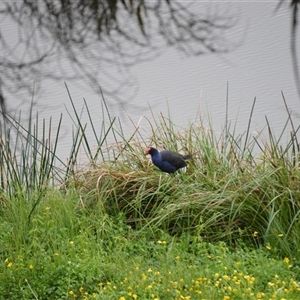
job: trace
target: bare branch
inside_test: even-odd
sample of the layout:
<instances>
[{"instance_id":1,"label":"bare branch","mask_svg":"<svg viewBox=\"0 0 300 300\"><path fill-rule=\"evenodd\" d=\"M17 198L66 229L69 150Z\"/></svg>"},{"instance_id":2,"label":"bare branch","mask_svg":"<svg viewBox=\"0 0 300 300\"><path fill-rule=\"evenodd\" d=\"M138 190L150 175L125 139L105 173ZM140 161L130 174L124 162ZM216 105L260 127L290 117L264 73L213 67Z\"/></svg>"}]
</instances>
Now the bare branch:
<instances>
[{"instance_id":1,"label":"bare branch","mask_svg":"<svg viewBox=\"0 0 300 300\"><path fill-rule=\"evenodd\" d=\"M50 78L64 81L75 78L83 79L87 82L98 92L100 83L105 94L114 94L114 98L118 101L122 101L119 91L129 83L130 79L123 74L119 76L119 70L127 68L137 63L157 56L162 41L171 46L176 47L188 55L198 55L211 52L226 52L233 48L224 37L223 33L235 25L235 19L219 14L212 15L196 14L188 5L184 5L179 1L157 0L152 1L140 0L30 0L0 2L0 80L3 93L16 93L23 90L31 91L32 83L39 84L43 78ZM10 24L10 33L4 30Z\"/></svg>"}]
</instances>

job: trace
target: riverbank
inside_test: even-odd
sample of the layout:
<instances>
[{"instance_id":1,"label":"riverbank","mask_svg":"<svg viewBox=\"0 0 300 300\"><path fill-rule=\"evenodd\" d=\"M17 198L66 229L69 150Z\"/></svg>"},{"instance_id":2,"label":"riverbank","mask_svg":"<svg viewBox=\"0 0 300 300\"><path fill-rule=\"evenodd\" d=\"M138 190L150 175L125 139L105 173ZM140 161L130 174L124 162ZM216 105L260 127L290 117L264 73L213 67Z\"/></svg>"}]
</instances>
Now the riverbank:
<instances>
[{"instance_id":1,"label":"riverbank","mask_svg":"<svg viewBox=\"0 0 300 300\"><path fill-rule=\"evenodd\" d=\"M130 137L123 136L121 128L107 110L107 120L101 129L94 129L93 122L82 124L78 113L74 110L76 124L68 162L64 163L55 154L59 142L60 124L54 134L51 125L32 117L27 128L11 118L10 128L1 136L1 192L0 196L1 274L0 299L214 299L298 299L300 292L299 264L300 254L299 214L300 210L299 177L299 146L296 129L292 132L290 141L285 145L269 131L268 139L250 135L251 111L248 126L243 135L235 136L235 130L226 126L221 134L217 135L200 120L191 124L188 128L177 128L170 118L161 115L149 123L151 133L147 139L141 133L138 126ZM179 172L172 176L161 172L145 156L146 145L169 149L194 156L184 172ZM94 149L84 133L88 126L94 130L98 148ZM83 166L78 164L80 149L84 149L89 162ZM260 150L259 157L252 152L257 146ZM109 135L115 139L114 143L106 142Z\"/></svg>"}]
</instances>

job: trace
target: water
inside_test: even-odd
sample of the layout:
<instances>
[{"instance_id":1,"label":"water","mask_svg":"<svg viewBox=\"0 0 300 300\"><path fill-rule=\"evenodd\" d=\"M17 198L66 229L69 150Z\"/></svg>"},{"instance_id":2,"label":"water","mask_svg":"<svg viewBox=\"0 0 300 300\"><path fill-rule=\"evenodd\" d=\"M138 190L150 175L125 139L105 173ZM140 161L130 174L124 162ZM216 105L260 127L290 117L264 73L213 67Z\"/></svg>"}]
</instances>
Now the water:
<instances>
[{"instance_id":1,"label":"water","mask_svg":"<svg viewBox=\"0 0 300 300\"><path fill-rule=\"evenodd\" d=\"M134 131L127 113L133 122L138 123L141 119L140 126L145 128L149 125L143 116L151 118L150 106L157 114L161 112L167 115L170 108L173 122L183 126L196 119L199 114L205 118L211 118L214 127L217 132L221 131L225 123L226 111L226 98L229 104L228 116L229 120L235 123L238 131L242 132L246 129L253 100L257 99L251 127L251 132L260 132L265 126L267 117L275 133L279 135L287 119L287 114L282 97L283 92L287 102L296 126L299 125L300 100L297 94L293 72L290 50L290 33L291 11L286 2L279 10L274 10L279 1L246 1L219 3L215 4L215 9L234 15L238 21L237 25L228 34L227 38L234 44L240 44L235 50L226 54L210 54L194 57L188 57L172 48L165 47L159 56L155 59L135 65L120 76L127 76L134 85L128 86L121 96L124 100L124 108L117 105L113 96L107 96L106 100L110 105L111 116L118 116L122 119L123 128L127 129L128 137ZM61 145L59 150L63 160L67 158L71 142L72 123L65 109L71 107L67 91L63 82L46 80L43 85L43 91L34 97L35 103L41 117L48 119L52 116L55 123L58 119L61 112L64 117ZM95 125L99 128L102 121L101 98L97 93L88 86L82 83L69 81L68 86L77 108L81 109L85 97L92 114ZM22 106L25 110L32 97L24 96L26 100ZM200 7L201 2L194 2L195 8ZM95 143L91 137L91 144Z\"/></svg>"}]
</instances>

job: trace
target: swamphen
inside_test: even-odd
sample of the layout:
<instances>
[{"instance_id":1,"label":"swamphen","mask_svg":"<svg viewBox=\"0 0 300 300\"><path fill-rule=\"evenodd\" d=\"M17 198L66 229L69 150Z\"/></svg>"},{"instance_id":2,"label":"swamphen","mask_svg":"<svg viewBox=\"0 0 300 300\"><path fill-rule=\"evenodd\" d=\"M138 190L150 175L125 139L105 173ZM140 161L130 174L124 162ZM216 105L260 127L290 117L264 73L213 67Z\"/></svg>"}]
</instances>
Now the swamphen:
<instances>
[{"instance_id":1,"label":"swamphen","mask_svg":"<svg viewBox=\"0 0 300 300\"><path fill-rule=\"evenodd\" d=\"M182 155L178 153L171 151L167 150L159 151L153 147L149 147L146 151L146 155L150 154L153 164L158 167L158 168L164 172L169 173L173 173L179 169L182 168L186 167L186 160L192 159L190 155Z\"/></svg>"}]
</instances>

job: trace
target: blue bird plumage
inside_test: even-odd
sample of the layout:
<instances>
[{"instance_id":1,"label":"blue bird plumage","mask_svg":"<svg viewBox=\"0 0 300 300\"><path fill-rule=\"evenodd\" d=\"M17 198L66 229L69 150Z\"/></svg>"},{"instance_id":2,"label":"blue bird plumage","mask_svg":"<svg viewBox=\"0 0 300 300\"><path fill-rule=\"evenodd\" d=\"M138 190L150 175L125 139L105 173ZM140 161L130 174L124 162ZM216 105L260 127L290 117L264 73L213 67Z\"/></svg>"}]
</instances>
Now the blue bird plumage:
<instances>
[{"instance_id":1,"label":"blue bird plumage","mask_svg":"<svg viewBox=\"0 0 300 300\"><path fill-rule=\"evenodd\" d=\"M186 164L186 160L192 159L190 155L182 155L178 153L171 151L167 150L159 151L153 147L149 147L146 151L146 155L150 153L153 164L158 167L161 171L168 173L173 173L177 171L179 169L186 167L187 163Z\"/></svg>"}]
</instances>

